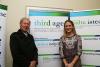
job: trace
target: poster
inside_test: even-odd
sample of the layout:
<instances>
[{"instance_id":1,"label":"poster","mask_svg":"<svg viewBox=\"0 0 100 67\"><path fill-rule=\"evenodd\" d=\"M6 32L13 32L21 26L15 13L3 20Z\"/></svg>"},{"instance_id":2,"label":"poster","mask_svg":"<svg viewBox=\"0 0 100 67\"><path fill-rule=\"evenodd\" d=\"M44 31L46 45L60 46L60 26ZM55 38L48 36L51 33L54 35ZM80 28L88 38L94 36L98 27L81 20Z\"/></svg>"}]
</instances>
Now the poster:
<instances>
[{"instance_id":1,"label":"poster","mask_svg":"<svg viewBox=\"0 0 100 67\"><path fill-rule=\"evenodd\" d=\"M100 9L94 9L96 10L91 10L77 11L70 12L70 18L71 16L70 20L71 18L72 22L73 20L76 28L77 33L80 35L81 35L82 39L82 47L83 53L81 59L82 57L82 65L85 67L100 67Z\"/></svg>"},{"instance_id":2,"label":"poster","mask_svg":"<svg viewBox=\"0 0 100 67\"><path fill-rule=\"evenodd\" d=\"M0 4L0 67L5 67L5 37L6 25L5 27L6 23L7 11L7 6L5 6Z\"/></svg>"},{"instance_id":3,"label":"poster","mask_svg":"<svg viewBox=\"0 0 100 67\"><path fill-rule=\"evenodd\" d=\"M61 60L59 54L59 44L58 46L59 39L63 33L63 25L66 19L67 21L69 13L68 10L59 9L49 8L44 8L32 7L28 7L27 10L27 15L30 19L31 20L30 33L34 36L36 45L38 49L39 59L38 58L39 62L38 67L61 67Z\"/></svg>"}]
</instances>

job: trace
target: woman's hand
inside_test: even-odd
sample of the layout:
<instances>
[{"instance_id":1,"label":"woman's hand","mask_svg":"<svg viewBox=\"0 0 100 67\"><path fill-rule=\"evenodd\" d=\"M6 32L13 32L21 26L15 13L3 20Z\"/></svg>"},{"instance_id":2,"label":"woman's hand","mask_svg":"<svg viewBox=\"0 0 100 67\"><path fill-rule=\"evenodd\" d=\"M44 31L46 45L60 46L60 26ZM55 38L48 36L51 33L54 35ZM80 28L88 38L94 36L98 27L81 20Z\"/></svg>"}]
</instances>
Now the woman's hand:
<instances>
[{"instance_id":1,"label":"woman's hand","mask_svg":"<svg viewBox=\"0 0 100 67\"><path fill-rule=\"evenodd\" d=\"M68 67L68 64L65 64L65 67Z\"/></svg>"},{"instance_id":2,"label":"woman's hand","mask_svg":"<svg viewBox=\"0 0 100 67\"><path fill-rule=\"evenodd\" d=\"M75 64L71 63L70 64L69 63L67 67L73 67L73 65Z\"/></svg>"}]
</instances>

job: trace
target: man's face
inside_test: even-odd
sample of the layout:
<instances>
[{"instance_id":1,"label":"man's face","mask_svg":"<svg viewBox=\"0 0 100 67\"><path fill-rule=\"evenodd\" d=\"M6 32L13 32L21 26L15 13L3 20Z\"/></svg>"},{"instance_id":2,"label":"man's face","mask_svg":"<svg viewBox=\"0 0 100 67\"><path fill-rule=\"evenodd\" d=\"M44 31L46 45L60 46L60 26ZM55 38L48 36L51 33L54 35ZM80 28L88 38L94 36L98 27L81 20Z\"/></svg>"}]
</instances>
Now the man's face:
<instances>
[{"instance_id":1,"label":"man's face","mask_svg":"<svg viewBox=\"0 0 100 67\"><path fill-rule=\"evenodd\" d=\"M20 24L21 31L22 29L25 33L26 32L29 30L30 26L30 22L29 21L25 19L26 20L23 20Z\"/></svg>"}]
</instances>

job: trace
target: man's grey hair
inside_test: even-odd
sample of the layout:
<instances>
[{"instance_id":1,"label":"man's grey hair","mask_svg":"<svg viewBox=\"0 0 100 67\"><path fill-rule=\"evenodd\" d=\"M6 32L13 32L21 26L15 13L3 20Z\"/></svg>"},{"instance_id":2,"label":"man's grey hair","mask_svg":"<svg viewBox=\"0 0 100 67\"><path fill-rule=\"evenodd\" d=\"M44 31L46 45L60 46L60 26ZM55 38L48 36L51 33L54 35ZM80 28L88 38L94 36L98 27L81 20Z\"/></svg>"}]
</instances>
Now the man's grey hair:
<instances>
[{"instance_id":1,"label":"man's grey hair","mask_svg":"<svg viewBox=\"0 0 100 67\"><path fill-rule=\"evenodd\" d=\"M23 17L20 21L20 25L23 21L24 20L28 20L29 22L30 23L31 23L30 19L26 17Z\"/></svg>"}]
</instances>

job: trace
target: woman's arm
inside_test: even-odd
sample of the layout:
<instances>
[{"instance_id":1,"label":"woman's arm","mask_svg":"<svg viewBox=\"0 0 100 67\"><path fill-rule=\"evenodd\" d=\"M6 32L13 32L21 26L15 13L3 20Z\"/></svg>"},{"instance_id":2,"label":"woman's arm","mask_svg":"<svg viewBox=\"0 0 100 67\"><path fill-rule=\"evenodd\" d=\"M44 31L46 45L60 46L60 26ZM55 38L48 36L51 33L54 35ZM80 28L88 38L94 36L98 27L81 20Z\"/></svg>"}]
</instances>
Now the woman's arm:
<instances>
[{"instance_id":1,"label":"woman's arm","mask_svg":"<svg viewBox=\"0 0 100 67\"><path fill-rule=\"evenodd\" d=\"M80 57L80 56L82 53L82 41L80 36L76 36L78 37L76 38L78 42L77 43L77 53L72 62L70 63L75 64Z\"/></svg>"},{"instance_id":2,"label":"woman's arm","mask_svg":"<svg viewBox=\"0 0 100 67\"><path fill-rule=\"evenodd\" d=\"M71 63L72 64L74 65L76 63L79 58L80 57L76 55Z\"/></svg>"},{"instance_id":3,"label":"woman's arm","mask_svg":"<svg viewBox=\"0 0 100 67\"><path fill-rule=\"evenodd\" d=\"M59 44L59 49L60 55L62 60L66 67L68 64L68 63L66 59L65 58L64 54L62 53L64 53L63 50L64 50L63 47L63 40L61 36Z\"/></svg>"}]
</instances>

